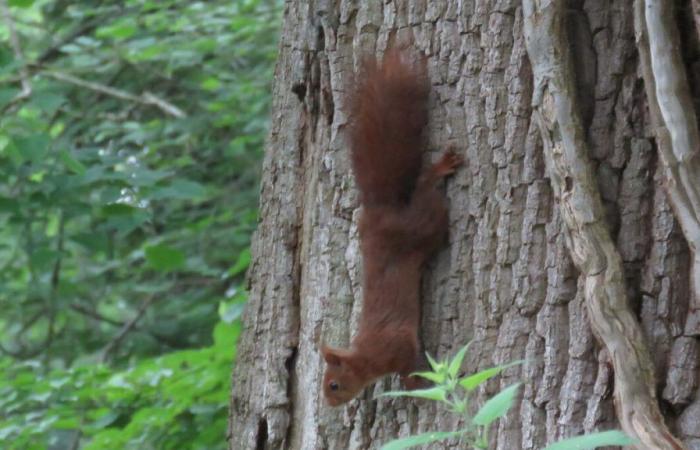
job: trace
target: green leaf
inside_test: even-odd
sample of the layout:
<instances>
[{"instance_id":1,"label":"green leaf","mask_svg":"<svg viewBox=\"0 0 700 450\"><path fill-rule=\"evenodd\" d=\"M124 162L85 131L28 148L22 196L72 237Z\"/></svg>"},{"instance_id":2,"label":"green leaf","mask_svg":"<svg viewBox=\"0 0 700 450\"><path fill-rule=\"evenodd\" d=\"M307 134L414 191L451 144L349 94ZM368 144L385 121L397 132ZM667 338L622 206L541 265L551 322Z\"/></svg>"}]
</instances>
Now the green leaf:
<instances>
[{"instance_id":1,"label":"green leaf","mask_svg":"<svg viewBox=\"0 0 700 450\"><path fill-rule=\"evenodd\" d=\"M69 238L71 240L79 244L89 250L95 252L106 251L108 250L109 240L107 236L103 233L98 233L94 232L92 233L77 233Z\"/></svg>"},{"instance_id":2,"label":"green leaf","mask_svg":"<svg viewBox=\"0 0 700 450\"><path fill-rule=\"evenodd\" d=\"M211 91L213 91L217 89L221 86L221 83L217 78L213 77L209 77L202 81L200 85L203 89Z\"/></svg>"},{"instance_id":3,"label":"green leaf","mask_svg":"<svg viewBox=\"0 0 700 450\"><path fill-rule=\"evenodd\" d=\"M235 276L245 271L248 267L250 263L251 257L250 248L247 248L241 252L238 257L236 263L226 272L230 276Z\"/></svg>"},{"instance_id":4,"label":"green leaf","mask_svg":"<svg viewBox=\"0 0 700 450\"><path fill-rule=\"evenodd\" d=\"M40 183L43 181L44 177L47 173L48 172L44 170L40 170L31 174L29 177L29 180L36 183Z\"/></svg>"},{"instance_id":5,"label":"green leaf","mask_svg":"<svg viewBox=\"0 0 700 450\"><path fill-rule=\"evenodd\" d=\"M473 418L472 421L475 425L487 426L497 419L505 415L512 406L520 384L519 382L504 389L486 402L479 410Z\"/></svg>"},{"instance_id":6,"label":"green leaf","mask_svg":"<svg viewBox=\"0 0 700 450\"><path fill-rule=\"evenodd\" d=\"M35 0L9 0L9 5L15 7L23 8L27 8L33 5Z\"/></svg>"},{"instance_id":7,"label":"green leaf","mask_svg":"<svg viewBox=\"0 0 700 450\"><path fill-rule=\"evenodd\" d=\"M246 304L245 302L237 302L228 304L221 302L219 306L219 316L223 322L229 324L239 318L243 312L245 308Z\"/></svg>"},{"instance_id":8,"label":"green leaf","mask_svg":"<svg viewBox=\"0 0 700 450\"><path fill-rule=\"evenodd\" d=\"M471 343L471 341L461 348L452 360L449 365L448 369L448 373L451 378L455 378L462 364L464 358L469 347Z\"/></svg>"},{"instance_id":9,"label":"green leaf","mask_svg":"<svg viewBox=\"0 0 700 450\"><path fill-rule=\"evenodd\" d=\"M76 429L80 427L81 423L78 417L65 417L67 418L60 419L53 423L52 428L57 429Z\"/></svg>"},{"instance_id":10,"label":"green leaf","mask_svg":"<svg viewBox=\"0 0 700 450\"><path fill-rule=\"evenodd\" d=\"M380 450L399 450L409 448L414 446L427 444L438 441L454 437L460 436L467 432L467 430L461 430L463 431L447 432L431 432L405 438L394 440L382 446Z\"/></svg>"},{"instance_id":11,"label":"green leaf","mask_svg":"<svg viewBox=\"0 0 700 450\"><path fill-rule=\"evenodd\" d=\"M46 268L52 264L61 254L57 251L48 247L42 247L34 251L31 255L31 259L32 265L41 268Z\"/></svg>"},{"instance_id":12,"label":"green leaf","mask_svg":"<svg viewBox=\"0 0 700 450\"><path fill-rule=\"evenodd\" d=\"M150 266L158 270L167 271L171 271L179 269L183 267L185 262L185 256L183 252L177 249L164 245L160 244L146 247L145 252L146 259Z\"/></svg>"},{"instance_id":13,"label":"green leaf","mask_svg":"<svg viewBox=\"0 0 700 450\"><path fill-rule=\"evenodd\" d=\"M34 92L31 98L30 104L37 107L41 109L47 113L52 113L56 111L66 100L63 96L50 91L42 90L43 91Z\"/></svg>"},{"instance_id":14,"label":"green leaf","mask_svg":"<svg viewBox=\"0 0 700 450\"><path fill-rule=\"evenodd\" d=\"M413 376L418 376L429 380L437 384L441 384L445 382L445 375L441 373L437 373L429 371L425 371L423 372L417 372L410 374Z\"/></svg>"},{"instance_id":15,"label":"green leaf","mask_svg":"<svg viewBox=\"0 0 700 450\"><path fill-rule=\"evenodd\" d=\"M214 342L217 347L233 348L241 332L241 324L239 320L230 324L220 322L215 326L213 334Z\"/></svg>"},{"instance_id":16,"label":"green leaf","mask_svg":"<svg viewBox=\"0 0 700 450\"><path fill-rule=\"evenodd\" d=\"M178 179L173 181L170 185L157 188L150 196L151 199L171 199L192 200L203 199L206 195L206 189L201 184L187 180Z\"/></svg>"},{"instance_id":17,"label":"green leaf","mask_svg":"<svg viewBox=\"0 0 700 450\"><path fill-rule=\"evenodd\" d=\"M12 88L2 88L0 91L0 106L4 106L16 97L20 90ZM3 60L3 54L1 46L0 48L0 69L4 65ZM4 148L4 146L0 146L0 149Z\"/></svg>"},{"instance_id":18,"label":"green leaf","mask_svg":"<svg viewBox=\"0 0 700 450\"><path fill-rule=\"evenodd\" d=\"M622 432L617 430L609 430L611 431L599 432L577 437L566 439L547 446L544 450L582 450L593 449L604 446L623 446L636 444L634 440L630 438Z\"/></svg>"},{"instance_id":19,"label":"green leaf","mask_svg":"<svg viewBox=\"0 0 700 450\"><path fill-rule=\"evenodd\" d=\"M86 171L86 167L76 159L68 152L68 151L64 150L60 152L60 157L65 167L74 173L79 175L83 175Z\"/></svg>"},{"instance_id":20,"label":"green leaf","mask_svg":"<svg viewBox=\"0 0 700 450\"><path fill-rule=\"evenodd\" d=\"M421 389L409 391L393 391L387 392L380 394L380 396L393 397L410 397L421 398L438 401L447 401L447 393L445 389L441 386L436 386L431 388L425 389Z\"/></svg>"},{"instance_id":21,"label":"green leaf","mask_svg":"<svg viewBox=\"0 0 700 450\"><path fill-rule=\"evenodd\" d=\"M486 369L469 376L460 379L459 383L465 390L471 391L489 379L499 374L505 369L515 365L522 364L525 360L519 360L507 364Z\"/></svg>"},{"instance_id":22,"label":"green leaf","mask_svg":"<svg viewBox=\"0 0 700 450\"><path fill-rule=\"evenodd\" d=\"M158 56L169 50L169 48L164 44L157 43L157 44L152 45L144 47L137 51L132 51L130 56L131 61L135 63L142 62L148 60L154 60Z\"/></svg>"},{"instance_id":23,"label":"green leaf","mask_svg":"<svg viewBox=\"0 0 700 450\"><path fill-rule=\"evenodd\" d=\"M435 360L427 353L426 352L426 356L431 367L434 372L438 373L442 372L445 368L445 364L443 363L439 363Z\"/></svg>"},{"instance_id":24,"label":"green leaf","mask_svg":"<svg viewBox=\"0 0 700 450\"><path fill-rule=\"evenodd\" d=\"M105 428L115 422L121 415L116 411L109 411L100 417L91 424L94 427L98 429Z\"/></svg>"},{"instance_id":25,"label":"green leaf","mask_svg":"<svg viewBox=\"0 0 700 450\"><path fill-rule=\"evenodd\" d=\"M19 211L19 202L15 199L4 197L0 197L0 213L15 213Z\"/></svg>"},{"instance_id":26,"label":"green leaf","mask_svg":"<svg viewBox=\"0 0 700 450\"><path fill-rule=\"evenodd\" d=\"M0 48L0 68L10 65L14 60L14 55L10 48L3 45ZM6 89L2 89L0 92L0 102L5 99L2 93ZM11 94L10 98L14 97L18 91L16 89L12 89L13 94Z\"/></svg>"},{"instance_id":27,"label":"green leaf","mask_svg":"<svg viewBox=\"0 0 700 450\"><path fill-rule=\"evenodd\" d=\"M48 152L49 148L49 137L44 134L38 134L36 135L21 137L17 137L13 139L14 145L20 156L23 160L35 162L44 158Z\"/></svg>"},{"instance_id":28,"label":"green leaf","mask_svg":"<svg viewBox=\"0 0 700 450\"><path fill-rule=\"evenodd\" d=\"M141 209L124 203L112 203L102 207L102 214L105 216L120 216L131 215L141 211Z\"/></svg>"},{"instance_id":29,"label":"green leaf","mask_svg":"<svg viewBox=\"0 0 700 450\"><path fill-rule=\"evenodd\" d=\"M132 23L122 21L117 23L97 29L95 35L100 38L126 39L134 35L137 31L137 27Z\"/></svg>"}]
</instances>

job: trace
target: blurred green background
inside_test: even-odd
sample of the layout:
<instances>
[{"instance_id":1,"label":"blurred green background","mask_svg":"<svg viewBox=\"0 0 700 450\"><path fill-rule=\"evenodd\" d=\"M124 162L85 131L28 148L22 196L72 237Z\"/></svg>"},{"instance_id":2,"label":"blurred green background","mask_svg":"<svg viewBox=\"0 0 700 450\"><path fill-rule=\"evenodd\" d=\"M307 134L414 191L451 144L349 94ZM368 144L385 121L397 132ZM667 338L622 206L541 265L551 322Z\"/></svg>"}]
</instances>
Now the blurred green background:
<instances>
[{"instance_id":1,"label":"blurred green background","mask_svg":"<svg viewBox=\"0 0 700 450\"><path fill-rule=\"evenodd\" d=\"M255 226L260 162L267 125L273 67L282 8L279 0L173 1L164 0L82 1L0 0L0 399L0 448L8 449L224 449L230 380L241 311L246 298L244 277L249 261L249 239Z\"/></svg>"}]
</instances>

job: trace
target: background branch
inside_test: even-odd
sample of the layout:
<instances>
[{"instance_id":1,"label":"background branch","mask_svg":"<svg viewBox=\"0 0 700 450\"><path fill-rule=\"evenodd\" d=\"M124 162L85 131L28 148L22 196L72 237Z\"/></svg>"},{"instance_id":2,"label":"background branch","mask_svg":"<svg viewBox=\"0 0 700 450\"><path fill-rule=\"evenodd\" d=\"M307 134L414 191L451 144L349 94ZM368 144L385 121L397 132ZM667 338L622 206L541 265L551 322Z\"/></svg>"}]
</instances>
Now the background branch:
<instances>
[{"instance_id":1,"label":"background branch","mask_svg":"<svg viewBox=\"0 0 700 450\"><path fill-rule=\"evenodd\" d=\"M105 362L111 352L117 349L123 340L130 331L135 328L136 324L143 316L147 310L155 300L155 296L152 295L145 300L140 307L132 319L125 323L123 326L110 342L104 347L99 358L100 362Z\"/></svg>"},{"instance_id":2,"label":"background branch","mask_svg":"<svg viewBox=\"0 0 700 450\"><path fill-rule=\"evenodd\" d=\"M48 71L42 71L41 74L46 76L106 95L120 99L145 105L154 106L160 109L167 114L178 118L182 118L186 117L186 113L174 105L146 91L141 96L137 96L128 92L94 82L87 81L69 74L50 70Z\"/></svg>"},{"instance_id":3,"label":"background branch","mask_svg":"<svg viewBox=\"0 0 700 450\"><path fill-rule=\"evenodd\" d=\"M8 29L10 42L15 56L20 65L19 69L20 77L21 91L9 102L3 107L0 113L4 114L8 110L16 104L29 97L32 91L29 73L26 66L21 46L14 22L8 5L7 0L0 0L0 11L2 14L4 22Z\"/></svg>"},{"instance_id":4,"label":"background branch","mask_svg":"<svg viewBox=\"0 0 700 450\"><path fill-rule=\"evenodd\" d=\"M120 327L124 326L124 322L112 319L101 314L93 310L87 308L81 305L76 303L71 303L70 308L79 313L90 318L107 323L111 325Z\"/></svg>"},{"instance_id":5,"label":"background branch","mask_svg":"<svg viewBox=\"0 0 700 450\"><path fill-rule=\"evenodd\" d=\"M3 20L8 28L10 41L15 57L20 62L20 72L22 90L18 96L27 97L31 94L31 84L29 78L29 74L26 67L25 62L18 35L16 29L15 24L8 6L7 0L0 0L0 9L2 12Z\"/></svg>"}]
</instances>

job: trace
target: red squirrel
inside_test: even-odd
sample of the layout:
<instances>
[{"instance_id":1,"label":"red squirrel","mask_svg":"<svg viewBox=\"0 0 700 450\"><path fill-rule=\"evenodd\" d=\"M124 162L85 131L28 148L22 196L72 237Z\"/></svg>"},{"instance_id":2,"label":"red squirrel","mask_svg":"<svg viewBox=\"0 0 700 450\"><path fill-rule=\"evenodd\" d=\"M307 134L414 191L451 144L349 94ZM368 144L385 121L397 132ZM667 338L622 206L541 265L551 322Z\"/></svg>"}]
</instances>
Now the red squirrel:
<instances>
[{"instance_id":1,"label":"red squirrel","mask_svg":"<svg viewBox=\"0 0 700 450\"><path fill-rule=\"evenodd\" d=\"M399 372L406 387L411 390L419 386L419 381L409 376L423 359L418 333L420 321L420 283L422 268L427 259L446 241L448 218L445 196L437 188L438 181L454 172L463 159L449 149L437 163L423 169L422 135L428 120L429 83L424 60L412 61L408 54L396 49L389 49L380 63L371 58L365 61L364 70L358 77L348 99L350 104L350 151L354 176L359 190L362 209L358 224L363 265L363 302L358 331L348 350L323 346L321 350L327 365L324 377L323 391L329 404L335 406L350 401L367 386L386 374Z\"/></svg>"}]
</instances>

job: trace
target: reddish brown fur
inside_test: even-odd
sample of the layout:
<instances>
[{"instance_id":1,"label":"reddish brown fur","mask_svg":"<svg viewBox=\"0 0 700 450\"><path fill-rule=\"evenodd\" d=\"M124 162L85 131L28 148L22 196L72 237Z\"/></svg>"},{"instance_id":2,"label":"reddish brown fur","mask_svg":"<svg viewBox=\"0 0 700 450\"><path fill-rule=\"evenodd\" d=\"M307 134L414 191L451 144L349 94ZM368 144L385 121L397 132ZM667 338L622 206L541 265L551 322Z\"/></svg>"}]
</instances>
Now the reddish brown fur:
<instances>
[{"instance_id":1,"label":"reddish brown fur","mask_svg":"<svg viewBox=\"0 0 700 450\"><path fill-rule=\"evenodd\" d=\"M364 205L379 204L397 205L408 202L415 183L420 173L422 161L422 134L428 119L427 103L429 92L429 86L424 61L412 62L407 55L395 49L386 51L382 64L378 64L376 60L368 58L352 92L349 102L351 106L351 123L349 135L351 143L351 155L356 182L361 194L361 201Z\"/></svg>"},{"instance_id":2,"label":"reddish brown fur","mask_svg":"<svg viewBox=\"0 0 700 450\"><path fill-rule=\"evenodd\" d=\"M322 352L327 363L324 379L324 393L330 405L335 406L351 400L365 387L384 375L398 371L408 388L416 388L417 382L409 377L421 359L418 331L420 320L419 290L422 267L426 260L444 241L447 229L447 210L444 197L436 188L437 181L453 172L463 159L449 150L439 162L422 171L422 134L427 122L427 102L429 90L424 64L411 63L407 55L396 50L388 50L381 65L371 60L366 63L365 70L352 98L351 153L355 178L360 191L363 208L359 223L360 238L364 269L364 298L358 333L348 350L323 347Z\"/></svg>"}]
</instances>

